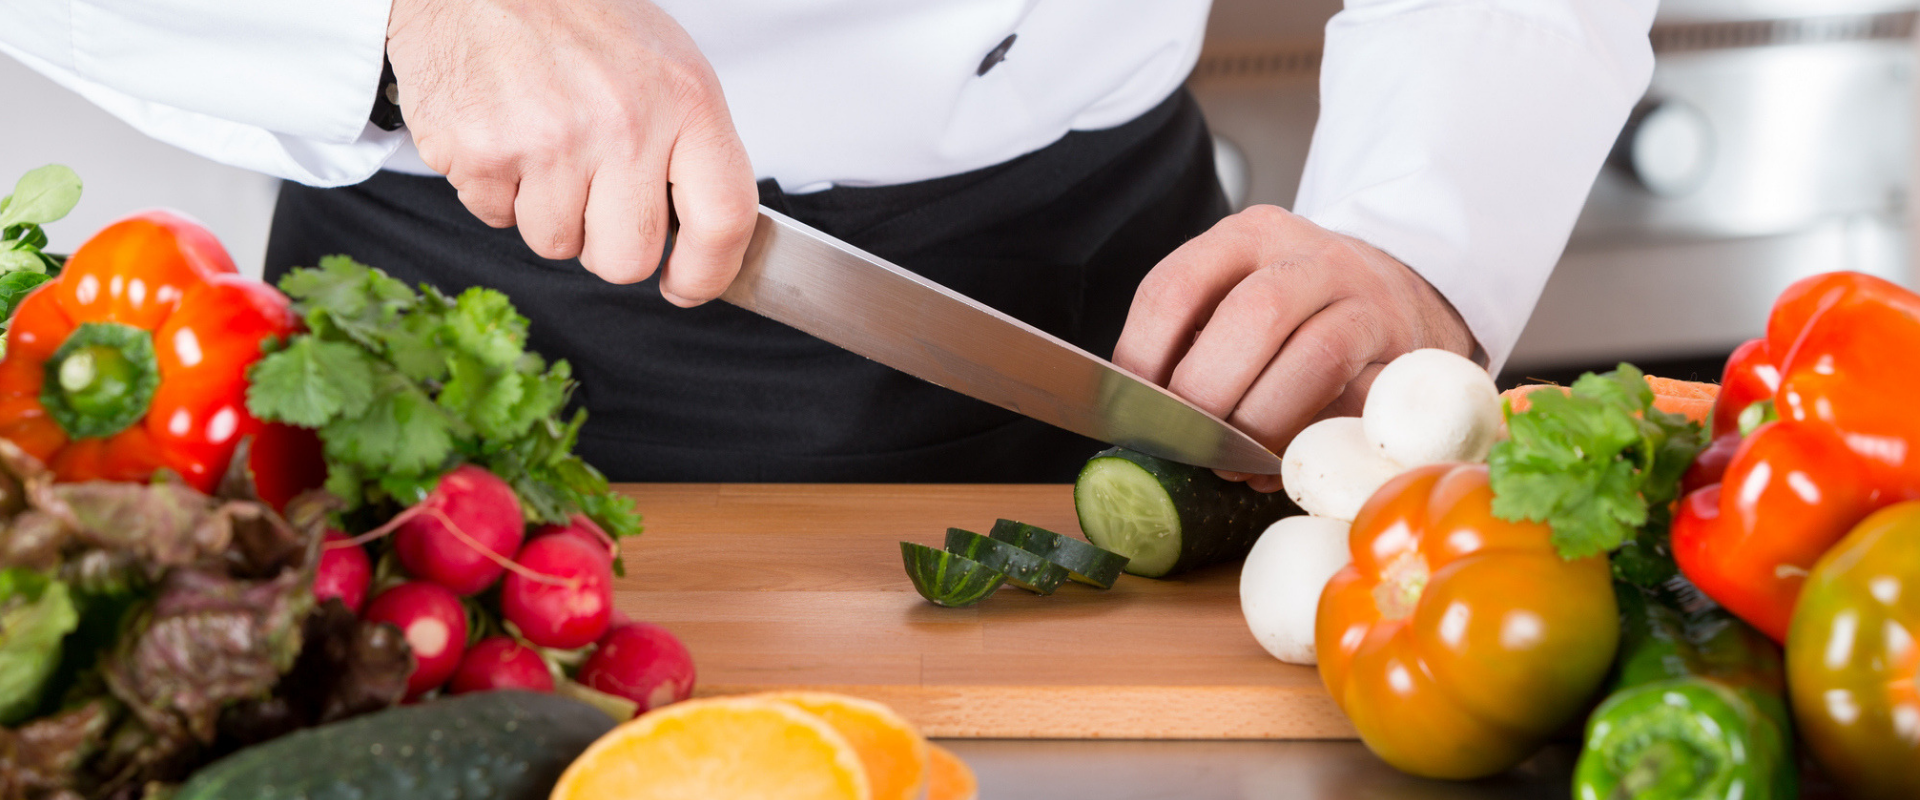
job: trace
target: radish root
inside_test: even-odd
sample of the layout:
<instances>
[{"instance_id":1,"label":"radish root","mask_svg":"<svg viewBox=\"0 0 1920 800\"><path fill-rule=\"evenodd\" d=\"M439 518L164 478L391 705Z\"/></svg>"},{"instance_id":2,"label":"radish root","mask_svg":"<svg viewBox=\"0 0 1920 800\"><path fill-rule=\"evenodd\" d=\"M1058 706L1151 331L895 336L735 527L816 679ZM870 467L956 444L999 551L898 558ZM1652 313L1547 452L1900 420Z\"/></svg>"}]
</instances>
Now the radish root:
<instances>
[{"instance_id":1,"label":"radish root","mask_svg":"<svg viewBox=\"0 0 1920 800\"><path fill-rule=\"evenodd\" d=\"M444 525L446 529L462 542L509 571L529 580L545 585L579 589L581 578L562 578L532 570L482 544L469 535L442 510L422 505L415 505L403 510L385 523L350 540L329 542L324 546L330 548L362 545L388 535L416 516L429 515Z\"/></svg>"}]
</instances>

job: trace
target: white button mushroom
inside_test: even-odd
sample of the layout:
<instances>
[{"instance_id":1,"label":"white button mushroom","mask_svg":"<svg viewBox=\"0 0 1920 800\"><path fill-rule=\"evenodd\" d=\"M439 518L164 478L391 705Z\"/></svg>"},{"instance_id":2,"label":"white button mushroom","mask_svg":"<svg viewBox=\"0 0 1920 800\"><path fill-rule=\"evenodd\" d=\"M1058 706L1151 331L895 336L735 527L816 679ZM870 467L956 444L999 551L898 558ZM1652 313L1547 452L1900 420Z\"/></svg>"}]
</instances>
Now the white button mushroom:
<instances>
[{"instance_id":1,"label":"white button mushroom","mask_svg":"<svg viewBox=\"0 0 1920 800\"><path fill-rule=\"evenodd\" d=\"M1296 516L1281 519L1267 529L1251 550L1244 563L1240 584L1241 607L1250 630L1263 648L1278 659L1291 663L1307 665L1316 664L1315 629L1319 598L1327 581L1350 561L1348 522L1313 516Z\"/></svg>"},{"instance_id":2,"label":"white button mushroom","mask_svg":"<svg viewBox=\"0 0 1920 800\"><path fill-rule=\"evenodd\" d=\"M1336 417L1319 421L1302 430L1287 447L1282 458L1282 484L1291 499L1304 510L1316 516L1351 521L1365 502L1384 483L1404 471L1401 466L1384 456L1365 436L1361 417Z\"/></svg>"},{"instance_id":3,"label":"white button mushroom","mask_svg":"<svg viewBox=\"0 0 1920 800\"><path fill-rule=\"evenodd\" d=\"M1484 460L1503 426L1499 393L1488 371L1460 355L1437 349L1420 349L1396 358L1381 371L1370 388L1362 416L1366 438L1387 458L1405 468L1445 462L1475 462Z\"/></svg>"}]
</instances>

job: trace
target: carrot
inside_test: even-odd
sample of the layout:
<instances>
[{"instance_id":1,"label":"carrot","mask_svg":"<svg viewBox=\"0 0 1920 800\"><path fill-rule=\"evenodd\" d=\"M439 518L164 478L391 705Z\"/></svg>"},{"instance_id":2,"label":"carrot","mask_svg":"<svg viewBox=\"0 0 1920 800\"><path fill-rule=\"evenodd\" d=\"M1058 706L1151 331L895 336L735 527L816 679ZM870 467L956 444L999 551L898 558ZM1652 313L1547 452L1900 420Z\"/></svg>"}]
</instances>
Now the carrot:
<instances>
[{"instance_id":1,"label":"carrot","mask_svg":"<svg viewBox=\"0 0 1920 800\"><path fill-rule=\"evenodd\" d=\"M1694 421L1704 423L1711 412L1720 388L1717 384L1680 380L1646 375L1646 381L1655 394L1654 406L1663 411L1682 415ZM1530 407L1529 395L1536 391L1551 388L1566 392L1568 388L1550 384L1528 384L1519 386L1502 393L1502 397L1510 402L1513 412L1523 412Z\"/></svg>"}]
</instances>

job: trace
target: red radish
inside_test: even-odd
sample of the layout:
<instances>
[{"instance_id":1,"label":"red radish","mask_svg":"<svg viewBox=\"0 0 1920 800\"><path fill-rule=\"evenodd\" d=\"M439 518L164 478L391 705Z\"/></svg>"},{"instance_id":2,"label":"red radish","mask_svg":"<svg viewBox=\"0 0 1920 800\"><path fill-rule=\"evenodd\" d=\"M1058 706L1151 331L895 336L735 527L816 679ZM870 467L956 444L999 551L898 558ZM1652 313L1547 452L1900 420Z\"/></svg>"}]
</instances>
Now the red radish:
<instances>
[{"instance_id":1,"label":"red radish","mask_svg":"<svg viewBox=\"0 0 1920 800\"><path fill-rule=\"evenodd\" d=\"M437 583L462 596L475 594L494 584L504 569L503 563L518 550L523 540L525 521L515 493L506 482L479 466L463 465L444 475L435 489L419 505L403 513L412 515L394 532L394 550L399 561L412 576ZM497 558L476 549L476 545L491 550Z\"/></svg>"},{"instance_id":2,"label":"red radish","mask_svg":"<svg viewBox=\"0 0 1920 800\"><path fill-rule=\"evenodd\" d=\"M503 582L500 598L502 613L530 643L544 647L573 650L598 640L607 630L612 609L611 562L604 551L580 535L564 534L533 538L521 550L515 561L526 570L510 571ZM536 573L539 577L530 577L522 572Z\"/></svg>"},{"instance_id":3,"label":"red radish","mask_svg":"<svg viewBox=\"0 0 1920 800\"><path fill-rule=\"evenodd\" d=\"M501 689L522 689L550 693L554 687L552 673L537 651L510 637L494 636L478 642L465 653L447 686L452 694Z\"/></svg>"},{"instance_id":4,"label":"red radish","mask_svg":"<svg viewBox=\"0 0 1920 800\"><path fill-rule=\"evenodd\" d=\"M446 588L430 582L416 580L400 584L379 594L367 607L362 619L393 624L400 629L414 656L417 667L408 679L407 696L412 699L446 682L459 666L468 638L467 616L459 598Z\"/></svg>"},{"instance_id":5,"label":"red radish","mask_svg":"<svg viewBox=\"0 0 1920 800\"><path fill-rule=\"evenodd\" d=\"M610 631L579 671L578 680L588 687L634 701L639 705L637 714L691 697L695 681L695 668L691 655L677 638L660 626L642 622L623 625Z\"/></svg>"},{"instance_id":6,"label":"red radish","mask_svg":"<svg viewBox=\"0 0 1920 800\"><path fill-rule=\"evenodd\" d=\"M364 548L342 532L329 529L325 533L323 548L319 557L314 578L313 591L316 602L322 602L329 598L339 598L346 607L357 614L361 609L372 579L372 564Z\"/></svg>"},{"instance_id":7,"label":"red radish","mask_svg":"<svg viewBox=\"0 0 1920 800\"><path fill-rule=\"evenodd\" d=\"M547 524L535 529L532 538L548 535L573 535L581 538L611 559L617 555L618 547L616 540L590 518L583 514L573 514L568 524L564 525Z\"/></svg>"}]
</instances>

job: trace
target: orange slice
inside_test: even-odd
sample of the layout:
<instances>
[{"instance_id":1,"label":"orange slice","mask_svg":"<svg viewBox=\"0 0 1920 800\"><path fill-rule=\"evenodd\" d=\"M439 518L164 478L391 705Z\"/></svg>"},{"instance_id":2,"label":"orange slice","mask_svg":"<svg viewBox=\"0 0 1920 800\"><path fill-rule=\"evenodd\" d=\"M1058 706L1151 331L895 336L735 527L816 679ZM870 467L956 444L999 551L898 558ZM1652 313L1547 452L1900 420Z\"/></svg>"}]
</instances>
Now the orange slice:
<instances>
[{"instance_id":1,"label":"orange slice","mask_svg":"<svg viewBox=\"0 0 1920 800\"><path fill-rule=\"evenodd\" d=\"M926 800L978 800L977 781L971 769L953 753L938 745L929 744L930 765L929 770L929 782Z\"/></svg>"},{"instance_id":2,"label":"orange slice","mask_svg":"<svg viewBox=\"0 0 1920 800\"><path fill-rule=\"evenodd\" d=\"M599 739L568 767L553 790L551 800L833 800L872 800L865 772L855 748L827 722L788 703L750 697L697 700L668 705L623 724Z\"/></svg>"},{"instance_id":3,"label":"orange slice","mask_svg":"<svg viewBox=\"0 0 1920 800\"><path fill-rule=\"evenodd\" d=\"M918 800L925 784L928 768L928 744L911 725L885 705L856 697L820 692L780 692L756 695L792 704L823 719L844 737L859 755L872 789L873 800Z\"/></svg>"}]
</instances>

